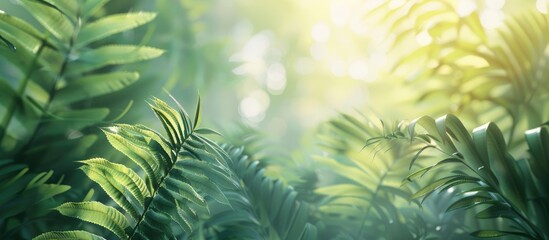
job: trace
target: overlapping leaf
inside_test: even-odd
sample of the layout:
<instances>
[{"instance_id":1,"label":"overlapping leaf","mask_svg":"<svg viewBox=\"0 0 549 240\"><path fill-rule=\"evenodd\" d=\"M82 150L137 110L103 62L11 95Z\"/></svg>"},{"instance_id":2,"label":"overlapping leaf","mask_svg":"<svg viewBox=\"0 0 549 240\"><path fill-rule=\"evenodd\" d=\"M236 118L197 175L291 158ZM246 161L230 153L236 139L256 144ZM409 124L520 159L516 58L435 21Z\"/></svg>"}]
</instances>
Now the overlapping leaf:
<instances>
[{"instance_id":1,"label":"overlapping leaf","mask_svg":"<svg viewBox=\"0 0 549 240\"><path fill-rule=\"evenodd\" d=\"M462 171L456 171L449 173L444 177L430 181L427 185L415 193L412 198L426 197L430 195L444 192L451 188L464 189L452 203L448 206L447 211L473 208L479 206L489 206L475 216L482 219L503 217L510 220L508 224L512 225L517 231L506 231L483 229L471 234L477 237L492 237L510 235L526 237L533 239L544 239L548 235L542 227L547 220L547 212L542 210L545 197L533 178L536 171L525 164L524 160L515 160L507 149L507 145L499 128L493 123L486 124L475 129L472 134L469 134L459 119L451 115L447 115L435 120L428 117L423 117L418 121L414 121L410 126L410 133L417 132L417 126L421 126L440 149L455 149L455 152L445 152L447 158L440 161L434 165L419 170L409 176L405 181L412 181L426 174L439 165L454 163L458 163L467 167ZM527 132L527 138L535 158L534 163L538 161L542 164L547 160L539 148L543 141L543 128L538 128ZM436 122L436 127L432 124Z\"/></svg>"},{"instance_id":2,"label":"overlapping leaf","mask_svg":"<svg viewBox=\"0 0 549 240\"><path fill-rule=\"evenodd\" d=\"M232 178L232 173L226 166L227 157L219 146L195 133L191 121L182 109L175 110L159 99L153 99L151 107L161 122L168 136L167 139L155 131L144 126L119 124L103 129L113 147L128 157L142 171L143 175L137 173L129 167L96 157L82 162L86 164L81 168L92 181L96 182L123 211L92 201L76 203L65 203L56 209L64 215L77 218L103 227L122 239L158 239L173 238L182 232L190 235L201 212L205 213L208 208L205 196L209 196L218 203L227 205L230 203L221 188L229 189L235 187L237 183ZM92 234L70 231L57 231L38 236L38 239L68 236L72 234ZM172 223L176 223L179 229L172 228Z\"/></svg>"}]
</instances>

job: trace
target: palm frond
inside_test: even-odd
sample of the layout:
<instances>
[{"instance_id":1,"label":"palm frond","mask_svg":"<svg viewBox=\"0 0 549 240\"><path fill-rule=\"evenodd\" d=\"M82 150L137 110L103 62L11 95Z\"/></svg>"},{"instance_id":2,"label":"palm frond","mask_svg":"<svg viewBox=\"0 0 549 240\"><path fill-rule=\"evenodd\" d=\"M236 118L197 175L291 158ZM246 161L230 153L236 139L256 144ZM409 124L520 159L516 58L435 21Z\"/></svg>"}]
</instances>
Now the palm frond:
<instances>
[{"instance_id":1,"label":"palm frond","mask_svg":"<svg viewBox=\"0 0 549 240\"><path fill-rule=\"evenodd\" d=\"M503 218L508 220L502 230L494 229L482 229L471 234L478 237L491 237L509 235L521 236L532 239L547 239L547 233L543 227L547 220L546 203L544 179L539 177L539 170L531 167L537 165L542 172L546 170L542 163L548 161L539 148L547 142L547 132L541 127L528 131L526 136L533 157L529 162L524 159L516 159L510 154L502 133L494 123L488 123L473 130L470 135L458 118L452 115L447 115L435 120L429 117L421 117L410 124L410 137L414 139L417 126L421 126L426 132L432 144L436 145L445 156L436 165L450 163L446 160L452 158L452 162L464 166L452 172L446 173L444 177L437 177L415 193L411 198L425 198L433 194L440 194L451 188L457 188L462 190L447 208L447 212L456 210L483 207L475 216L480 219L495 218ZM425 176L435 166L430 166L421 169L409 176L405 181L413 181L418 177L418 172ZM510 227L517 231L505 231Z\"/></svg>"},{"instance_id":2,"label":"palm frond","mask_svg":"<svg viewBox=\"0 0 549 240\"><path fill-rule=\"evenodd\" d=\"M393 42L393 49L399 51L417 36L424 33L431 41L423 46L419 46L398 59L394 65L395 69L406 75L406 79L419 89L417 100L423 102L443 96L448 100L431 107L431 111L437 114L451 112L466 116L480 124L488 119L498 122L509 136L511 144L515 144L514 137L516 131L522 131L536 126L549 116L549 109L541 104L547 100L547 57L546 50L549 45L548 37L547 15L532 9L517 15L508 17L494 33L485 30L476 11L466 14L460 14L456 7L457 1L420 0L410 1L380 17L375 14L381 9L390 9L389 2L381 4L377 9L372 10L368 17L379 18L378 21L390 28L390 33L396 33L398 37Z\"/></svg>"},{"instance_id":3,"label":"palm frond","mask_svg":"<svg viewBox=\"0 0 549 240\"><path fill-rule=\"evenodd\" d=\"M337 118L333 119L327 123L321 133L322 145L329 151L325 155L316 157L317 163L327 171L320 173L325 177L327 182L316 189L315 192L323 196L323 200L318 203L322 221L333 226L331 231L344 231L349 238L359 239L366 238L409 238L428 239L433 237L438 238L458 238L463 237L461 233L466 227L463 223L464 216L460 214L444 216L435 213L441 209L441 204L452 198L449 194L437 196L437 199L423 203L422 208L431 210L424 211L408 201L417 186L412 184L406 185L401 184L401 180L408 172L410 159L418 158L417 152L427 152L435 146L415 143L410 146L403 122L388 124L381 120L379 125L368 119L363 119L347 114L342 114Z\"/></svg>"}]
</instances>

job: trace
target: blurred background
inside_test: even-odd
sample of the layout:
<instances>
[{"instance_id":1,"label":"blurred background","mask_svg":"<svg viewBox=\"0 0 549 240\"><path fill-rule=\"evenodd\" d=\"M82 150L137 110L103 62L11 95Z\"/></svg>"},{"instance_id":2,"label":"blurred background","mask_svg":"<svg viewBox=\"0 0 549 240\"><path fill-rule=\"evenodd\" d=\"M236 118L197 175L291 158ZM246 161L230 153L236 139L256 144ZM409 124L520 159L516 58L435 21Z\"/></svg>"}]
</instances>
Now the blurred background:
<instances>
[{"instance_id":1,"label":"blurred background","mask_svg":"<svg viewBox=\"0 0 549 240\"><path fill-rule=\"evenodd\" d=\"M162 57L133 67L144 71L141 80L126 92L137 101L125 119L129 121L140 121L139 116L149 118L141 111L148 111L142 99L154 96L164 97L163 89L170 92L188 108L193 108L199 96L203 99L204 125L229 132L232 126L237 128L241 123L260 129L266 133L273 143L289 152L299 149L306 149L315 144L312 135L319 124L342 112L373 112L386 119L406 119L424 114L441 113L456 110L460 95L446 101L411 103L425 86L421 84L407 84L420 76L426 67L434 68L437 62L427 61L419 55L408 61L405 67L395 68L404 57L421 47L440 44L443 31L457 27L460 20L473 14L478 16L481 26L490 39L507 17L525 9L536 9L545 14L547 10L547 0L515 1L495 0L431 1L325 0L321 1L307 0L258 1L246 0L209 0L205 1L177 0L139 1L121 0L109 2L105 10L112 13L148 11L157 12L158 16L151 24L123 34L113 39L121 42L134 41L166 50ZM14 15L25 16L32 22L27 12L18 7L15 0L0 3L1 9ZM418 3L431 5L420 11L402 15ZM483 64L473 60L466 64ZM142 95L134 94L140 88ZM120 109L127 103L120 103Z\"/></svg>"},{"instance_id":2,"label":"blurred background","mask_svg":"<svg viewBox=\"0 0 549 240\"><path fill-rule=\"evenodd\" d=\"M167 50L164 56L145 66L153 82L172 93L188 107L193 107L199 92L203 100L205 124L220 130L242 122L268 133L268 138L288 152L298 149L306 149L315 144L312 136L319 124L342 112L372 112L385 119L393 120L413 118L425 114L440 114L457 110L461 95L413 104L424 84L408 84L428 68L434 68L433 61L428 62L420 56L407 62L405 67L394 69L401 59L423 46L440 44L443 30L429 31L436 23L449 22L456 28L460 19L477 14L481 26L489 38L497 38L494 34L507 17L527 9L534 9L546 13L547 1L464 0L460 1L409 1L311 0L257 1L246 0L192 1L161 0L157 1L130 1L113 4L128 7L133 11L145 10L158 12L159 16L147 30L149 44ZM426 2L433 5L404 18L395 12ZM465 59L467 64L482 65L480 61ZM450 5L451 10L440 8L441 3Z\"/></svg>"}]
</instances>

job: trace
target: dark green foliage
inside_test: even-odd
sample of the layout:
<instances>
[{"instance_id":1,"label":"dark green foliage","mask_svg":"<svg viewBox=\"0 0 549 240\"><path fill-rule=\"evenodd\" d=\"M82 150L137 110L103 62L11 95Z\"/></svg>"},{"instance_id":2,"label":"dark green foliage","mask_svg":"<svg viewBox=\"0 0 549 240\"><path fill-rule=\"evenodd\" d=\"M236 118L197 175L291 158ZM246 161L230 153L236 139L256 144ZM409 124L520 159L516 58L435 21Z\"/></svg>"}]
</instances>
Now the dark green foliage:
<instances>
[{"instance_id":1,"label":"dark green foliage","mask_svg":"<svg viewBox=\"0 0 549 240\"><path fill-rule=\"evenodd\" d=\"M0 160L0 238L5 239L10 239L18 237L30 238L32 233L39 231L33 222L43 217L54 207L60 203L53 197L69 190L71 186L63 185L58 183L51 183L53 171L36 174L29 173L29 168L24 164L17 164L9 160Z\"/></svg>"},{"instance_id":2,"label":"dark green foliage","mask_svg":"<svg viewBox=\"0 0 549 240\"><path fill-rule=\"evenodd\" d=\"M241 182L241 188L225 192L233 208L228 208L213 202L211 206L212 212L211 218L206 221L202 227L207 239L223 239L227 238L244 239L317 239L317 231L315 226L309 223L310 207L306 202L296 200L298 193L292 187L286 186L281 180L272 180L264 175L264 168L256 161L243 154L243 148L224 146L229 155L228 167L235 173L236 181Z\"/></svg>"},{"instance_id":3,"label":"dark green foliage","mask_svg":"<svg viewBox=\"0 0 549 240\"><path fill-rule=\"evenodd\" d=\"M483 230L472 233L478 237L489 237L509 235L523 236L532 239L545 239L549 236L544 227L549 216L547 211L549 199L545 195L547 182L544 176L540 178L539 172L549 170L543 164L549 160L540 147L547 145L547 131L543 126L527 132L526 137L533 157L528 159L516 159L510 154L502 133L495 124L489 123L474 129L470 135L459 119L452 115L448 115L435 120L429 117L423 117L411 122L410 127L410 138L428 139L430 143L436 145L438 150L442 153L442 160L434 165L460 164L464 167L432 180L424 187L413 194L411 198L425 198L433 194L442 193L451 188L459 189L458 197L447 207L446 212L462 209L476 208L481 210L475 216L480 219L497 218L503 218L507 219L504 226L500 226L501 230ZM433 166L429 166L411 174L405 181L411 181L430 172ZM415 136L417 126L421 126L426 132L424 136ZM505 231L510 228L516 231Z\"/></svg>"}]
</instances>

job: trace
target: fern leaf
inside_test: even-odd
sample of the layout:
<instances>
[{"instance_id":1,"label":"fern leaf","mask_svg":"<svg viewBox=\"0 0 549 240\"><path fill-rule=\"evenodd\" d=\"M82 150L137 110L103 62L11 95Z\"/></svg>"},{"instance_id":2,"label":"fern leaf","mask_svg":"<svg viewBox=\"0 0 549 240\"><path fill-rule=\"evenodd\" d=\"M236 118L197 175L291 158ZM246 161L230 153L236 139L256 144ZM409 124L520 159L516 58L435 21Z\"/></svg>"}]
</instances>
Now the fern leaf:
<instances>
[{"instance_id":1,"label":"fern leaf","mask_svg":"<svg viewBox=\"0 0 549 240\"><path fill-rule=\"evenodd\" d=\"M82 162L88 165L86 165L81 167L85 174L93 181L99 184L104 191L135 220L139 219L145 203L145 198L150 197L150 194L144 182L133 171L122 165L112 163L104 159L91 159Z\"/></svg>"},{"instance_id":2,"label":"fern leaf","mask_svg":"<svg viewBox=\"0 0 549 240\"><path fill-rule=\"evenodd\" d=\"M5 38L16 40L12 41L14 48L19 49L23 48L33 53L36 53L40 46L43 35L31 25L19 18L7 14L2 12L0 15L0 32Z\"/></svg>"},{"instance_id":3,"label":"fern leaf","mask_svg":"<svg viewBox=\"0 0 549 240\"><path fill-rule=\"evenodd\" d=\"M104 132L109 142L113 147L127 156L140 167L143 169L146 175L145 180L148 186L149 192L154 192L155 187L159 185L161 177L159 163L152 161L148 161L148 153L146 150L139 147L130 140L124 138L117 133L119 127L112 127L108 128L104 128Z\"/></svg>"},{"instance_id":4,"label":"fern leaf","mask_svg":"<svg viewBox=\"0 0 549 240\"><path fill-rule=\"evenodd\" d=\"M72 22L76 22L77 17L76 14L78 13L79 3L76 1L53 0L38 0L42 3L47 5L57 10L62 13L69 18Z\"/></svg>"},{"instance_id":5,"label":"fern leaf","mask_svg":"<svg viewBox=\"0 0 549 240\"><path fill-rule=\"evenodd\" d=\"M51 231L53 232L48 232L40 235L33 238L33 240L47 240L51 239L66 240L72 240L76 239L87 240L105 240L105 238L101 237L85 231Z\"/></svg>"},{"instance_id":6,"label":"fern leaf","mask_svg":"<svg viewBox=\"0 0 549 240\"><path fill-rule=\"evenodd\" d=\"M158 57L163 53L163 50L151 47L144 46L122 45L107 45L109 46L104 46L94 49L84 51L80 54L75 62L68 67L67 74L70 75L80 74L106 66L111 65L115 65L126 64L151 59Z\"/></svg>"},{"instance_id":7,"label":"fern leaf","mask_svg":"<svg viewBox=\"0 0 549 240\"><path fill-rule=\"evenodd\" d=\"M281 239L299 239L303 235L314 236L315 227L309 224L309 209L305 203L297 200L297 193L290 187L286 186L280 181L274 181L264 176L262 167L258 167L257 161L249 161L243 153L243 149L226 146L224 148L229 155L228 165L240 180L240 187L230 189L225 195L233 208L229 208L212 203L212 216L204 225L217 232L217 236L242 238L243 239L260 239L269 236L277 236Z\"/></svg>"},{"instance_id":8,"label":"fern leaf","mask_svg":"<svg viewBox=\"0 0 549 240\"><path fill-rule=\"evenodd\" d=\"M488 238L501 237L505 236L512 235L520 236L525 238L532 239L531 236L523 232L508 231L492 230L480 230L472 233L471 234L472 236L480 238Z\"/></svg>"},{"instance_id":9,"label":"fern leaf","mask_svg":"<svg viewBox=\"0 0 549 240\"><path fill-rule=\"evenodd\" d=\"M76 43L76 47L81 47L98 40L100 40L111 35L135 28L151 21L156 17L156 13L143 12L134 13L118 14L112 15L102 18L83 27L79 33L78 39Z\"/></svg>"},{"instance_id":10,"label":"fern leaf","mask_svg":"<svg viewBox=\"0 0 549 240\"><path fill-rule=\"evenodd\" d=\"M135 82L139 79L139 74L136 72L124 72L120 71L118 72L114 72L103 74L96 74L83 77L73 82L66 87L59 90L54 100L54 104L61 105L67 105L76 102L89 99L118 91L127 87Z\"/></svg>"},{"instance_id":11,"label":"fern leaf","mask_svg":"<svg viewBox=\"0 0 549 240\"><path fill-rule=\"evenodd\" d=\"M58 10L38 1L24 0L20 2L28 11L33 13L33 15L42 25L45 28L55 37L62 41L68 42L71 36L74 32L74 26L66 16Z\"/></svg>"},{"instance_id":12,"label":"fern leaf","mask_svg":"<svg viewBox=\"0 0 549 240\"><path fill-rule=\"evenodd\" d=\"M81 203L73 202L65 203L55 208L63 215L80 219L84 221L96 224L109 230L121 239L126 239L127 235L125 229L130 226L124 215L114 208L95 201L90 201L88 202L79 202Z\"/></svg>"},{"instance_id":13,"label":"fern leaf","mask_svg":"<svg viewBox=\"0 0 549 240\"><path fill-rule=\"evenodd\" d=\"M16 49L15 45L2 36L0 34L0 39L5 45L5 46L9 48L10 50L15 51Z\"/></svg>"},{"instance_id":14,"label":"fern leaf","mask_svg":"<svg viewBox=\"0 0 549 240\"><path fill-rule=\"evenodd\" d=\"M81 9L82 17L83 19L87 19L94 14L110 0L87 0L82 3Z\"/></svg>"}]
</instances>

